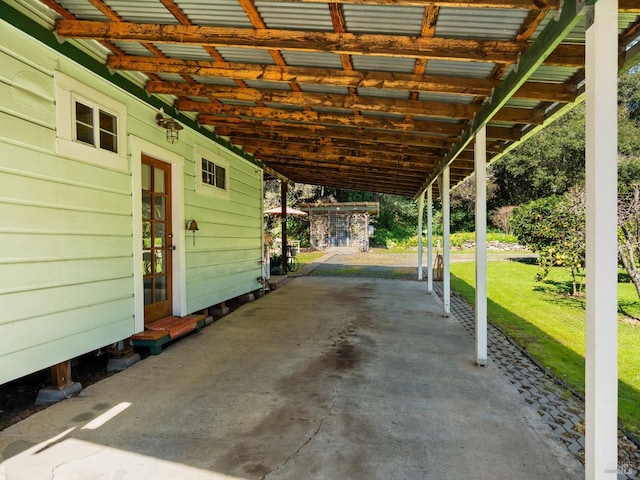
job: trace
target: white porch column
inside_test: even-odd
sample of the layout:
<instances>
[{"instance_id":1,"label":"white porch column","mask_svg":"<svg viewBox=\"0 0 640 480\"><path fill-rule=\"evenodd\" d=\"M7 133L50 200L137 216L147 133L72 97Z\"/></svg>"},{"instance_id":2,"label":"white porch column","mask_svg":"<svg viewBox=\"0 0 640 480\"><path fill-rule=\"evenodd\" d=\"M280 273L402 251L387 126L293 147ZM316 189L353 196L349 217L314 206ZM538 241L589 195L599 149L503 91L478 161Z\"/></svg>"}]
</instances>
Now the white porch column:
<instances>
[{"instance_id":1,"label":"white porch column","mask_svg":"<svg viewBox=\"0 0 640 480\"><path fill-rule=\"evenodd\" d=\"M617 479L617 402L618 398L617 349L617 69L618 0L600 0L593 7L593 24L587 17L586 48L586 301L587 328L586 353L586 429L585 462L587 480Z\"/></svg>"},{"instance_id":2,"label":"white porch column","mask_svg":"<svg viewBox=\"0 0 640 480\"><path fill-rule=\"evenodd\" d=\"M485 367L487 359L487 274L486 223L487 210L486 205L486 125L477 132L475 139L475 150L474 154L475 164L476 197L475 208L475 233L476 247L475 256L476 260L475 317L476 364Z\"/></svg>"},{"instance_id":3,"label":"white porch column","mask_svg":"<svg viewBox=\"0 0 640 480\"><path fill-rule=\"evenodd\" d=\"M423 232L422 234L423 226L424 200L424 193L419 196L418 202L418 281L423 281Z\"/></svg>"},{"instance_id":4,"label":"white porch column","mask_svg":"<svg viewBox=\"0 0 640 480\"><path fill-rule=\"evenodd\" d=\"M427 294L433 294L433 238L432 234L433 212L433 188L431 184L427 187L427 264Z\"/></svg>"},{"instance_id":5,"label":"white porch column","mask_svg":"<svg viewBox=\"0 0 640 480\"><path fill-rule=\"evenodd\" d=\"M448 166L443 169L441 176L441 193L443 216L443 311L443 315L447 318L450 314L450 254L449 256L450 245L450 172Z\"/></svg>"}]
</instances>

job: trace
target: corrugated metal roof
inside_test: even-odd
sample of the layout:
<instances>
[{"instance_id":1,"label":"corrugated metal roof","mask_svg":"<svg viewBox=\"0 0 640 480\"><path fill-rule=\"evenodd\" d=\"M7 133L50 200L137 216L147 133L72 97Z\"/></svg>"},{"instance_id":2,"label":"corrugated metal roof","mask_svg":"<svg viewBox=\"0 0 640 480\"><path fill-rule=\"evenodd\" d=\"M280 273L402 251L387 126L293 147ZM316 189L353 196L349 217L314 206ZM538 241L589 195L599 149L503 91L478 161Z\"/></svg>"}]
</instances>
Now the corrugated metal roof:
<instances>
[{"instance_id":1,"label":"corrugated metal roof","mask_svg":"<svg viewBox=\"0 0 640 480\"><path fill-rule=\"evenodd\" d=\"M468 95L455 95L443 94L427 92L420 92L418 98L421 101L444 102L449 103L464 104L468 104L472 103L475 97Z\"/></svg>"},{"instance_id":2,"label":"corrugated metal roof","mask_svg":"<svg viewBox=\"0 0 640 480\"><path fill-rule=\"evenodd\" d=\"M324 68L342 68L342 65L340 55L331 53L294 51L288 50L282 50L281 53L287 64L291 66L304 66Z\"/></svg>"},{"instance_id":3,"label":"corrugated metal roof","mask_svg":"<svg viewBox=\"0 0 640 480\"><path fill-rule=\"evenodd\" d=\"M234 63L239 63L262 64L273 65L274 63L273 59L267 50L262 49L227 47L218 47L217 51L224 57L226 61Z\"/></svg>"},{"instance_id":4,"label":"corrugated metal roof","mask_svg":"<svg viewBox=\"0 0 640 480\"><path fill-rule=\"evenodd\" d=\"M424 17L424 7L367 5L349 4L343 4L345 22L348 32L353 33L392 34L418 36L421 34L423 15Z\"/></svg>"},{"instance_id":5,"label":"corrugated metal roof","mask_svg":"<svg viewBox=\"0 0 640 480\"><path fill-rule=\"evenodd\" d=\"M239 100L223 99L219 100L224 104L226 105L245 106L252 107L257 106L255 102Z\"/></svg>"},{"instance_id":6,"label":"corrugated metal roof","mask_svg":"<svg viewBox=\"0 0 640 480\"><path fill-rule=\"evenodd\" d=\"M155 46L167 56L174 58L210 61L212 60L211 55L207 52L202 47L198 46L175 44L159 44Z\"/></svg>"},{"instance_id":7,"label":"corrugated metal roof","mask_svg":"<svg viewBox=\"0 0 640 480\"><path fill-rule=\"evenodd\" d=\"M85 0L63 0L58 2L61 6L71 12L73 12L76 17L83 20L107 21L107 17L102 14L98 9Z\"/></svg>"},{"instance_id":8,"label":"corrugated metal roof","mask_svg":"<svg viewBox=\"0 0 640 480\"><path fill-rule=\"evenodd\" d=\"M184 78L180 75L178 74L160 73L159 72L158 77L164 81L171 82L183 82Z\"/></svg>"},{"instance_id":9,"label":"corrugated metal roof","mask_svg":"<svg viewBox=\"0 0 640 480\"><path fill-rule=\"evenodd\" d=\"M180 0L179 5L182 10L193 23L199 25L205 25L240 28L252 28L252 25L244 11L236 0L219 0L204 2L195 0L189 1Z\"/></svg>"},{"instance_id":10,"label":"corrugated metal roof","mask_svg":"<svg viewBox=\"0 0 640 480\"><path fill-rule=\"evenodd\" d=\"M449 8L441 7L438 17L435 32L435 37L452 38L468 38L492 40L510 40L514 38L530 10L514 9Z\"/></svg>"},{"instance_id":11,"label":"corrugated metal roof","mask_svg":"<svg viewBox=\"0 0 640 480\"><path fill-rule=\"evenodd\" d=\"M177 19L165 8L159 9L157 0L137 0L133 1L127 0L103 0L105 4L122 17L123 21L129 22L148 23L171 24L178 24Z\"/></svg>"},{"instance_id":12,"label":"corrugated metal roof","mask_svg":"<svg viewBox=\"0 0 640 480\"><path fill-rule=\"evenodd\" d=\"M540 106L542 102L534 100L522 99L516 99L512 98L504 105L507 107L530 109L536 108Z\"/></svg>"},{"instance_id":13,"label":"corrugated metal roof","mask_svg":"<svg viewBox=\"0 0 640 480\"><path fill-rule=\"evenodd\" d=\"M534 82L563 83L570 79L577 73L578 69L570 67L548 66L542 65L535 71L529 79L529 81ZM511 66L504 72L503 79L513 70L513 66Z\"/></svg>"},{"instance_id":14,"label":"corrugated metal roof","mask_svg":"<svg viewBox=\"0 0 640 480\"><path fill-rule=\"evenodd\" d=\"M410 58L377 56L369 55L352 55L352 62L355 70L385 71L389 72L412 73L415 65L415 60Z\"/></svg>"},{"instance_id":15,"label":"corrugated metal roof","mask_svg":"<svg viewBox=\"0 0 640 480\"><path fill-rule=\"evenodd\" d=\"M452 61L448 60L428 60L425 75L437 75L476 78L488 78L495 66L493 63Z\"/></svg>"},{"instance_id":16,"label":"corrugated metal roof","mask_svg":"<svg viewBox=\"0 0 640 480\"><path fill-rule=\"evenodd\" d=\"M395 90L387 89L365 88L358 88L357 91L358 95L365 97L391 98L398 99L409 99L410 91Z\"/></svg>"},{"instance_id":17,"label":"corrugated metal roof","mask_svg":"<svg viewBox=\"0 0 640 480\"><path fill-rule=\"evenodd\" d=\"M192 77L196 82L209 85L228 86L238 86L234 79L230 78L220 77L206 77L194 75Z\"/></svg>"},{"instance_id":18,"label":"corrugated metal roof","mask_svg":"<svg viewBox=\"0 0 640 480\"><path fill-rule=\"evenodd\" d=\"M113 42L116 46L129 55L144 56L154 56L154 54L152 53L145 47L142 44L134 42Z\"/></svg>"},{"instance_id":19,"label":"corrugated metal roof","mask_svg":"<svg viewBox=\"0 0 640 480\"><path fill-rule=\"evenodd\" d=\"M152 67L149 62L126 57L131 55L149 57L154 55L139 42L112 40L124 55L118 63L112 55L110 69L127 69L122 75L143 86L150 70L173 71L183 65L183 72L199 84L238 87L244 84L259 90L278 89L283 92L298 89L288 86L299 78L309 82L298 86L303 92L327 94L317 112L340 115L339 122L325 114L320 121L270 122L269 130L275 136L277 130L300 126L327 125L332 130L325 135L345 137L344 131L335 134L337 129L347 129L357 143L361 124L367 124L371 131L384 129L384 140L420 134L410 130L409 116L415 121L416 129L429 136L448 136L466 140L467 108L449 108L452 118L433 117L445 109L430 110L420 102L483 106L489 102L489 86L514 70L510 65L501 78L494 78L497 63L514 61L511 49L505 48L505 59L491 51L481 51L469 62L468 55L477 51L460 50L462 42L448 41L446 60L427 59L424 75L437 78L428 85L419 85L421 79L414 75L416 59L407 57L407 50L423 42L429 50L430 38L418 40L426 14L436 15L435 33L437 45L443 39L460 39L510 41L520 32L529 31L536 13L547 13L530 40L535 39L555 14L554 10L537 10L535 0L531 0L530 9L466 7L462 2L456 7L399 6L391 0L385 5L320 1L255 0L254 5L267 28L299 31L298 44L293 48L288 36L276 31L269 35L269 48L238 48L233 38L222 37L215 42L230 45L216 49L228 63L274 66L278 60L271 52L278 50L287 65L262 71L219 63L220 69L227 69L224 78L206 77L207 68L199 69L178 59L215 61L204 48L192 45L163 44L157 36L147 40L176 62L169 64L159 61ZM176 0L176 5L196 27L235 27L241 44L250 43L251 15L244 12L254 8L237 0ZM551 114L550 106L559 107L566 98L553 87L545 93L546 102L526 98L526 89L508 100L500 118L513 120L493 121L489 124L504 126L505 134L517 136L528 129L515 109L535 110L536 116ZM177 25L178 21L159 0L106 0L106 4L127 21ZM549 84L565 83L578 88L584 75L584 66L558 67L543 65L525 81ZM325 38L317 32L334 32L331 14L334 10L342 14L347 32L354 34L378 34L397 37L388 38L374 48L385 50L382 55L370 55L372 36L340 39L329 34ZM366 118L355 117L353 110L339 108L345 99L333 99L330 95L351 95L354 88L322 84L340 76L344 77L340 84L356 87L355 93L376 104L376 111L361 111ZM109 21L89 0L59 0L76 17L90 20ZM160 100L188 110L199 106L181 100L196 97L179 85L165 85ZM92 37L90 32L68 40L101 61L106 61L109 43L81 39ZM222 114L236 121L227 123L224 131L234 136L235 124L262 114L250 114L256 102L229 100L225 104L247 107L247 115L238 116L231 108L221 108ZM328 160L314 168L286 167L301 180L309 171L312 179L325 178L321 172ZM577 18L577 24L562 43L584 44L584 19ZM637 27L640 13L619 14L619 31ZM383 188L414 194L424 178L413 178L417 185L397 187L386 179L377 184ZM296 100L279 98L266 106L293 111L301 109ZM344 56L330 51L334 44L342 41L344 46L337 46L334 52L348 51L356 77L342 71ZM158 73L159 79L185 84L184 78L176 73ZM315 32L314 41L304 46L306 33ZM413 89L420 92L416 102L407 102ZM243 132L249 127L260 133L259 124L240 125ZM492 80L464 85L464 78ZM455 184L464 177L464 171L451 177ZM20 4L34 4L40 0L12 0ZM344 177L325 171L340 184ZM43 15L51 28L55 15ZM624 38L624 47L629 48L632 39ZM296 141L302 144L308 139L302 134ZM406 102L381 101L376 99L398 99ZM218 114L200 118L205 123ZM395 46L404 51L394 56ZM381 144L381 150L390 151L390 147ZM206 32L194 30L193 37ZM498 43L494 47L499 50L504 46Z\"/></svg>"},{"instance_id":20,"label":"corrugated metal roof","mask_svg":"<svg viewBox=\"0 0 640 480\"><path fill-rule=\"evenodd\" d=\"M254 3L267 27L273 29L305 30L314 31L333 31L333 26L330 13L326 4L318 3L299 3L275 2L256 0Z\"/></svg>"}]
</instances>

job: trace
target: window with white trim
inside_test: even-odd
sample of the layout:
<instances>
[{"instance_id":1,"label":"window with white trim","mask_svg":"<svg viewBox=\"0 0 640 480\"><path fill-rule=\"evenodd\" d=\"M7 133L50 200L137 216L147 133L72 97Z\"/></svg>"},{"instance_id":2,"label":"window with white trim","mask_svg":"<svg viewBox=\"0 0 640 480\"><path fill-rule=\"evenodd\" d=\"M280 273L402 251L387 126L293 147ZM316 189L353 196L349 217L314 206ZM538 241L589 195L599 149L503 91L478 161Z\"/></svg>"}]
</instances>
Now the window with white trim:
<instances>
[{"instance_id":1,"label":"window with white trim","mask_svg":"<svg viewBox=\"0 0 640 480\"><path fill-rule=\"evenodd\" d=\"M218 151L216 147L211 150L195 145L196 191L213 196L229 199L229 163Z\"/></svg>"},{"instance_id":2,"label":"window with white trim","mask_svg":"<svg viewBox=\"0 0 640 480\"><path fill-rule=\"evenodd\" d=\"M226 191L226 169L203 157L201 157L202 167L202 182L208 185L216 187Z\"/></svg>"},{"instance_id":3,"label":"window with white trim","mask_svg":"<svg viewBox=\"0 0 640 480\"><path fill-rule=\"evenodd\" d=\"M55 72L56 92L57 138L56 150L59 154L107 167L126 171L128 167L126 152L126 106L59 72Z\"/></svg>"}]
</instances>

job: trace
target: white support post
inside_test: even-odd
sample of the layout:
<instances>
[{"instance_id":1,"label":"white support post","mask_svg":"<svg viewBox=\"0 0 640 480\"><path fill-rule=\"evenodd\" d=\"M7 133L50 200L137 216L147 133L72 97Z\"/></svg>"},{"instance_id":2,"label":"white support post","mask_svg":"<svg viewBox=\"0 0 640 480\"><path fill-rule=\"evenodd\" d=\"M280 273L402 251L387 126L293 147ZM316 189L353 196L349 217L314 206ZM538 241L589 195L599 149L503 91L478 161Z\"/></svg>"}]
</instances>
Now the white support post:
<instances>
[{"instance_id":1,"label":"white support post","mask_svg":"<svg viewBox=\"0 0 640 480\"><path fill-rule=\"evenodd\" d=\"M617 479L617 412L618 390L617 347L617 114L618 0L599 0L592 8L592 25L587 18L586 47L586 315L587 319L586 360L586 414L585 472L587 480Z\"/></svg>"},{"instance_id":2,"label":"white support post","mask_svg":"<svg viewBox=\"0 0 640 480\"><path fill-rule=\"evenodd\" d=\"M433 238L432 234L433 212L433 188L431 184L427 187L427 264L427 294L433 294Z\"/></svg>"},{"instance_id":3,"label":"white support post","mask_svg":"<svg viewBox=\"0 0 640 480\"><path fill-rule=\"evenodd\" d=\"M423 281L423 224L424 202L424 193L419 196L418 202L418 265L418 281Z\"/></svg>"},{"instance_id":4,"label":"white support post","mask_svg":"<svg viewBox=\"0 0 640 480\"><path fill-rule=\"evenodd\" d=\"M448 166L443 169L441 176L441 194L443 214L443 302L443 313L446 318L450 315L450 230L450 172Z\"/></svg>"},{"instance_id":5,"label":"white support post","mask_svg":"<svg viewBox=\"0 0 640 480\"><path fill-rule=\"evenodd\" d=\"M487 214L486 197L486 126L484 126L476 133L474 158L476 189L475 216L475 235L476 245L475 256L476 260L475 271L476 277L475 300L475 326L476 362L478 366L485 366L487 361L487 262L486 233L487 224L486 219Z\"/></svg>"}]
</instances>

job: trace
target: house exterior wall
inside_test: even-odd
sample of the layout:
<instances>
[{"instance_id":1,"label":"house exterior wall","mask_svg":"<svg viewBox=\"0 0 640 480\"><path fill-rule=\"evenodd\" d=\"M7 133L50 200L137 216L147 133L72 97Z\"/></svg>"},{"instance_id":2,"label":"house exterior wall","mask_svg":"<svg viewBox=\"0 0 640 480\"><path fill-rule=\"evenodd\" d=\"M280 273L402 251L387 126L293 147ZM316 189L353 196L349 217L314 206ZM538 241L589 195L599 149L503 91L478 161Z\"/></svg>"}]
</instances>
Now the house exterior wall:
<instances>
[{"instance_id":1,"label":"house exterior wall","mask_svg":"<svg viewBox=\"0 0 640 480\"><path fill-rule=\"evenodd\" d=\"M0 199L0 384L118 341L141 330L141 243L139 169L141 152L172 164L175 184L173 228L177 249L174 255L174 314L187 314L259 288L257 277L261 277L262 227L262 169L190 128L180 131L180 142L171 146L165 140L165 132L153 122L157 110L0 19ZM88 159L76 159L56 153L57 134L55 77L58 72L126 106L126 157L124 169L99 165ZM196 164L197 147L212 153L228 167L228 194L221 198L196 190L196 177L201 174ZM195 219L199 226L194 245L190 232L187 236L183 219Z\"/></svg>"}]
</instances>

